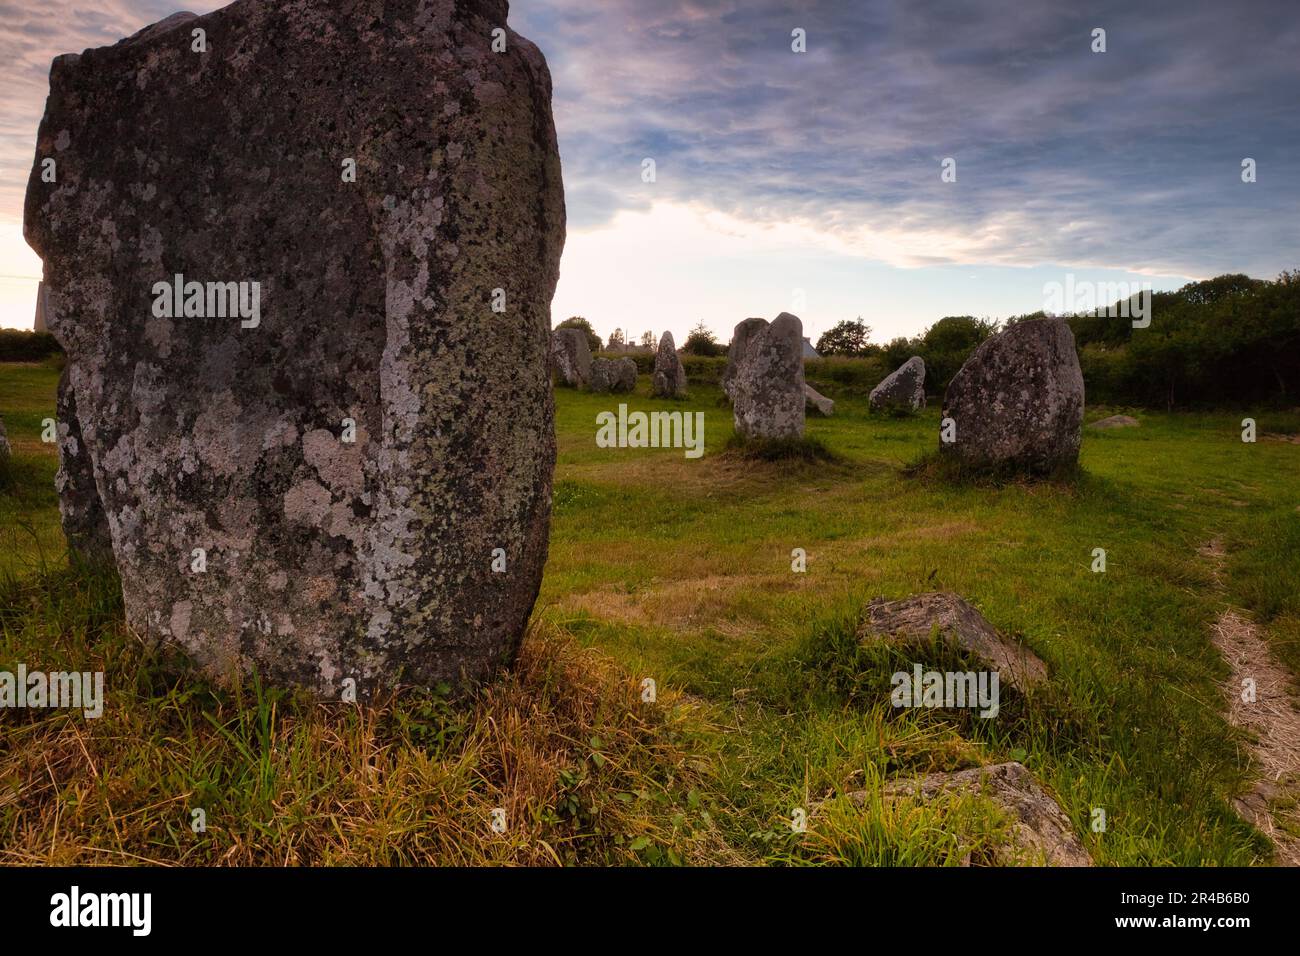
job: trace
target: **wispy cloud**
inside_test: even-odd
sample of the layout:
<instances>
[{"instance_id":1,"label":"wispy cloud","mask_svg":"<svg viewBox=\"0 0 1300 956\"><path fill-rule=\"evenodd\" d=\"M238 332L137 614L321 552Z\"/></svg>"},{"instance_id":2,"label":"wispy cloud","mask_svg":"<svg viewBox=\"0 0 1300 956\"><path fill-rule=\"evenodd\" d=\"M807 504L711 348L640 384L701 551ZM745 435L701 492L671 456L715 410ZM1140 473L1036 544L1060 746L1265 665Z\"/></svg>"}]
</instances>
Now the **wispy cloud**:
<instances>
[{"instance_id":1,"label":"wispy cloud","mask_svg":"<svg viewBox=\"0 0 1300 956\"><path fill-rule=\"evenodd\" d=\"M798 221L885 261L911 266L945 262L1029 265L1050 262L1197 275L1237 268L1267 275L1296 263L1300 226L1300 72L1300 14L1292 3L1104 2L1087 6L1025 3L1019 0L845 4L678 0L554 1L516 5L512 17L548 52L556 84L556 105L573 225L580 230L656 200L702 204L758 222ZM1238 163L1247 155L1261 163L1259 183L1241 184ZM945 156L957 159L958 183L941 183L938 166ZM791 53L791 30L807 30L808 54ZM1107 53L1091 52L1092 28L1107 29ZM656 159L657 183L640 182L640 161Z\"/></svg>"}]
</instances>

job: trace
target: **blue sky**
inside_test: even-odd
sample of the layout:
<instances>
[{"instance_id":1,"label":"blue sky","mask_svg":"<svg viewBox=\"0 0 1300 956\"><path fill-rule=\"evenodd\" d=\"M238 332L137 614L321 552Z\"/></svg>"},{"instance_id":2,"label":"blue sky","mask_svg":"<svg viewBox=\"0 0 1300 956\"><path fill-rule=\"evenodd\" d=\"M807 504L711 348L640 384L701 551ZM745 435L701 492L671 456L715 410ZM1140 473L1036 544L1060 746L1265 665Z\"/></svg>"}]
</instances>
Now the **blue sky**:
<instances>
[{"instance_id":1,"label":"blue sky","mask_svg":"<svg viewBox=\"0 0 1300 956\"><path fill-rule=\"evenodd\" d=\"M839 320L862 315L880 340L916 332L945 314L1008 315L1041 309L1047 281L1146 279L1159 290L1231 270L1267 278L1300 265L1300 8L1296 2L1166 2L1036 3L1031 0L782 3L763 0L515 0L509 24L541 46L551 66L570 224L553 318L582 313L601 331L684 331L702 319L725 340L739 319L793 310L813 337ZM37 261L20 242L21 203L52 55L114 41L178 8L151 0L53 0L34 8L0 1L0 277L0 325L29 325ZM1241 183L1244 157L1257 160L1258 182ZM955 158L957 182L941 182L940 163ZM1092 53L1092 29L1106 29L1106 53ZM806 30L807 53L791 52L793 29ZM657 164L654 183L641 181L646 157ZM193 2L187 9L205 13L221 3Z\"/></svg>"}]
</instances>

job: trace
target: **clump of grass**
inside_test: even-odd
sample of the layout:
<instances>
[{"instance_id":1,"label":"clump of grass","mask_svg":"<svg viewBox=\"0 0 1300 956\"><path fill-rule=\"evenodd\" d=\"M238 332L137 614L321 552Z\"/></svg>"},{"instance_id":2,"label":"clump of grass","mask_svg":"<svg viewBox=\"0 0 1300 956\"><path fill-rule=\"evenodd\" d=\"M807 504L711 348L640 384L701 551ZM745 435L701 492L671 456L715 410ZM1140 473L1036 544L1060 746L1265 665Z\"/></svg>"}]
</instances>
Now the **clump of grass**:
<instances>
[{"instance_id":1,"label":"clump of grass","mask_svg":"<svg viewBox=\"0 0 1300 956\"><path fill-rule=\"evenodd\" d=\"M881 791L882 781L873 778L868 789L858 792L856 799L840 796L823 804L810 823L808 833L791 849L792 862L854 866L997 866L1014 844L1011 821L1006 811L975 794L944 794L931 802L914 797L886 797Z\"/></svg>"},{"instance_id":2,"label":"clump of grass","mask_svg":"<svg viewBox=\"0 0 1300 956\"><path fill-rule=\"evenodd\" d=\"M1085 474L1077 463L1057 466L1047 470L1036 470L1012 463L973 463L938 450L931 450L924 453L903 470L906 476L924 481L978 487L1000 487L1012 484L1045 483L1068 487L1075 487Z\"/></svg>"},{"instance_id":3,"label":"clump of grass","mask_svg":"<svg viewBox=\"0 0 1300 956\"><path fill-rule=\"evenodd\" d=\"M725 446L725 453L745 460L774 462L779 461L795 461L837 463L842 459L816 437L807 435L798 438L776 439L752 439L733 434Z\"/></svg>"}]
</instances>

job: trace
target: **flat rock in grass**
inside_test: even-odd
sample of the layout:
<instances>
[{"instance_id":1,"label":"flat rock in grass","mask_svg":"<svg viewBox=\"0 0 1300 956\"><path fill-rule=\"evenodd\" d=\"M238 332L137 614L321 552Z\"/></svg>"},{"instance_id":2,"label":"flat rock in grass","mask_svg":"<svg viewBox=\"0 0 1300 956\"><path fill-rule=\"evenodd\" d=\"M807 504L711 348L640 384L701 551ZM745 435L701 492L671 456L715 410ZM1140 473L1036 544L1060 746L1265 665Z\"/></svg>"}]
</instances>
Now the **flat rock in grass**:
<instances>
[{"instance_id":1,"label":"flat rock in grass","mask_svg":"<svg viewBox=\"0 0 1300 956\"><path fill-rule=\"evenodd\" d=\"M78 419L75 392L72 383L73 369L70 363L65 365L58 384L56 412L59 466L55 479L55 487L58 494L62 528L70 550L83 561L94 563L109 563L113 561L112 540L106 514L96 485L93 467Z\"/></svg>"},{"instance_id":2,"label":"flat rock in grass","mask_svg":"<svg viewBox=\"0 0 1300 956\"><path fill-rule=\"evenodd\" d=\"M859 639L898 638L913 641L926 640L935 632L977 657L999 672L999 681L1022 691L1047 679L1047 665L1029 649L1003 636L970 604L958 595L947 592L929 592L898 600L876 599L867 605L858 633Z\"/></svg>"},{"instance_id":3,"label":"flat rock in grass","mask_svg":"<svg viewBox=\"0 0 1300 956\"><path fill-rule=\"evenodd\" d=\"M581 330L572 328L555 329L551 335L551 363L563 383L572 388L585 388L590 384L592 359L590 348L586 335Z\"/></svg>"},{"instance_id":4,"label":"flat rock in grass","mask_svg":"<svg viewBox=\"0 0 1300 956\"><path fill-rule=\"evenodd\" d=\"M805 411L813 411L824 417L833 417L835 405L834 401L821 394L805 382L804 388L805 398Z\"/></svg>"},{"instance_id":5,"label":"flat rock in grass","mask_svg":"<svg viewBox=\"0 0 1300 956\"><path fill-rule=\"evenodd\" d=\"M11 446L8 439L4 423L2 418L0 418L0 467L7 466L11 458L12 452Z\"/></svg>"},{"instance_id":6,"label":"flat rock in grass","mask_svg":"<svg viewBox=\"0 0 1300 956\"><path fill-rule=\"evenodd\" d=\"M721 379L722 388L728 399L734 401L732 386L746 355L750 341L760 330L767 327L768 320L757 317L750 317L735 325L728 351L728 361Z\"/></svg>"},{"instance_id":7,"label":"flat rock in grass","mask_svg":"<svg viewBox=\"0 0 1300 956\"><path fill-rule=\"evenodd\" d=\"M915 411L925 407L926 403L925 389L925 367L923 359L918 356L914 356L879 383L869 394L869 406L871 410Z\"/></svg>"},{"instance_id":8,"label":"flat rock in grass","mask_svg":"<svg viewBox=\"0 0 1300 956\"><path fill-rule=\"evenodd\" d=\"M217 680L257 669L268 684L305 686L332 700L354 687L359 700L398 684L464 686L514 659L536 597L547 550L555 444L547 358L550 309L564 237L564 203L547 65L535 45L507 28L505 0L239 0L208 15L158 24L117 45L55 58L26 199L25 236L44 261L49 327L68 353L81 438L109 523L130 626L144 637L175 642ZM46 158L57 160L57 182L41 177ZM203 28L207 50L193 50L196 28Z\"/></svg>"},{"instance_id":9,"label":"flat rock in grass","mask_svg":"<svg viewBox=\"0 0 1300 956\"><path fill-rule=\"evenodd\" d=\"M737 375L732 384L735 432L745 440L785 440L802 438L804 433L806 396L804 389L802 324L799 318L788 313L781 313L772 323L754 333L748 343Z\"/></svg>"},{"instance_id":10,"label":"flat rock in grass","mask_svg":"<svg viewBox=\"0 0 1300 956\"><path fill-rule=\"evenodd\" d=\"M1084 383L1070 326L1060 319L1035 319L1019 322L980 344L953 378L945 393L944 416L956 423L954 440L946 441L941 430L940 452L976 468L1006 469L1031 475L1046 474L1078 462L1084 406Z\"/></svg>"},{"instance_id":11,"label":"flat rock in grass","mask_svg":"<svg viewBox=\"0 0 1300 956\"><path fill-rule=\"evenodd\" d=\"M891 781L883 789L884 798L914 797L929 801L944 794L963 794L982 795L1006 811L1012 822L1012 845L998 849L996 856L1001 865L1042 864L1053 866L1085 867L1094 865L1092 859L1065 813L1056 801L1021 763L1013 761L954 772L928 774L915 778ZM864 790L847 795L855 805L863 805L869 796Z\"/></svg>"},{"instance_id":12,"label":"flat rock in grass","mask_svg":"<svg viewBox=\"0 0 1300 956\"><path fill-rule=\"evenodd\" d=\"M684 397L687 391L686 376L683 364L676 350L673 337L670 332L665 331L661 337L654 363L652 382L652 392L655 397L674 398Z\"/></svg>"},{"instance_id":13,"label":"flat rock in grass","mask_svg":"<svg viewBox=\"0 0 1300 956\"><path fill-rule=\"evenodd\" d=\"M1114 415L1094 422L1087 427L1095 429L1104 430L1108 429L1139 426L1139 421L1131 416L1123 415Z\"/></svg>"}]
</instances>

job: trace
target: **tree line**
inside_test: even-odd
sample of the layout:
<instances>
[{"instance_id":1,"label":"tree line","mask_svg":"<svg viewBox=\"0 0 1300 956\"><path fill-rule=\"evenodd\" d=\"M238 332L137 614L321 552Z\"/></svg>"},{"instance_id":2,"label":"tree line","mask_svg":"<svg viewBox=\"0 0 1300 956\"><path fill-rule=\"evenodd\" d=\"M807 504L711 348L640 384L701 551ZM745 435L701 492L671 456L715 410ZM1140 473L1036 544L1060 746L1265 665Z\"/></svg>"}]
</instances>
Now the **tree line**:
<instances>
[{"instance_id":1,"label":"tree line","mask_svg":"<svg viewBox=\"0 0 1300 956\"><path fill-rule=\"evenodd\" d=\"M1150 326L1136 329L1120 304L1065 316L1074 334L1090 402L1167 408L1246 403L1295 404L1300 398L1300 270L1292 270L1269 282L1235 273L1185 285L1176 291L1152 293ZM860 319L842 321L819 338L816 348L822 355L876 358L891 372L916 354L926 361L928 392L941 394L973 349L1005 326L1028 319L1045 317L1042 311L1008 318L1005 322L970 316L944 317L916 336L895 338L883 346L869 342L871 329Z\"/></svg>"}]
</instances>

